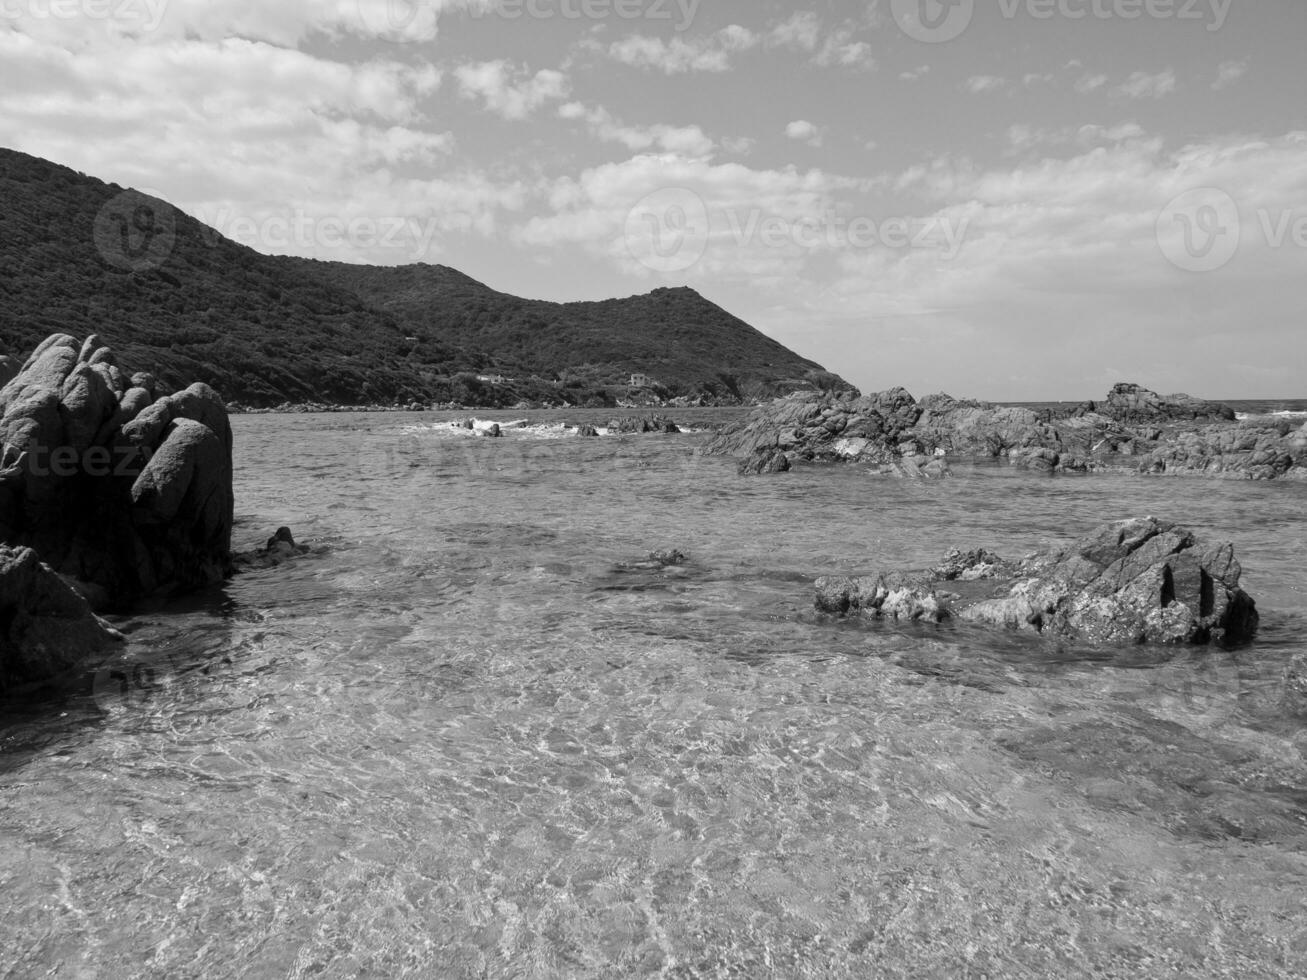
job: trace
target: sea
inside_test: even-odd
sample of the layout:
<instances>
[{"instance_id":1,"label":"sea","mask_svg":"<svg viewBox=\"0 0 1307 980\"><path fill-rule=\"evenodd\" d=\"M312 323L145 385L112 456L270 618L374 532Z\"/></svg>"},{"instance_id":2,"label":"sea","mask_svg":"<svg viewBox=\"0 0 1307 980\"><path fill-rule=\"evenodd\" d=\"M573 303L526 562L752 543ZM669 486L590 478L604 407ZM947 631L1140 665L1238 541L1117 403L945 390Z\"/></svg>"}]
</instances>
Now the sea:
<instances>
[{"instance_id":1,"label":"sea","mask_svg":"<svg viewBox=\"0 0 1307 980\"><path fill-rule=\"evenodd\" d=\"M0 704L0 976L20 978L432 978L1303 977L1307 971L1307 721L1285 691L1285 664L1307 650L1307 485L1121 475L1042 477L996 464L955 466L948 480L902 481L844 466L742 478L731 460L701 454L710 430L739 411L673 411L686 433L579 437L564 424L607 422L610 412L480 413L477 425L502 424L501 440L454 426L455 413L235 416L237 549L258 547L283 524L311 551L278 567L241 574L220 588L114 621L129 637L122 651L46 689ZM950 549L986 547L1013 558L1072 538L1105 521L1150 514L1234 543L1263 620L1257 641L1240 649L1087 649L979 627L840 622L813 611L813 579L933 565ZM1297 402L1238 406L1247 415L1307 411ZM649 554L676 549L686 560L667 566Z\"/></svg>"}]
</instances>

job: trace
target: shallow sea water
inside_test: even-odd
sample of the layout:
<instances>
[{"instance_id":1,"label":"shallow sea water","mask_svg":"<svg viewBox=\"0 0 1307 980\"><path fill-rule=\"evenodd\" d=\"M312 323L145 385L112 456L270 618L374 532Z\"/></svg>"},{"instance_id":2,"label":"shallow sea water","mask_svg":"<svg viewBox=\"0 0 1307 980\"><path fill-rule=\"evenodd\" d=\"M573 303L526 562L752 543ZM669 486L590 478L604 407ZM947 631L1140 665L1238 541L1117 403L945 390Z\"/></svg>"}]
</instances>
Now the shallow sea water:
<instances>
[{"instance_id":1,"label":"shallow sea water","mask_svg":"<svg viewBox=\"0 0 1307 980\"><path fill-rule=\"evenodd\" d=\"M848 467L743 479L729 461L696 455L705 435L578 438L539 429L479 440L430 415L237 416L237 547L253 547L284 523L316 551L288 566L241 575L222 589L121 622L130 647L36 699L5 704L0 722L0 969L12 977L1293 977L1307 975L1307 731L1280 701L1283 662L1303 649L1307 486L1119 476L1044 479L998 466L957 467L951 480L925 483L875 478ZM1014 557L1114 518L1167 515L1234 542L1264 619L1259 641L1242 650L1100 653L969 627L844 625L811 611L812 578L932 564L950 548L985 546ZM650 550L676 547L691 561L669 569L640 564Z\"/></svg>"}]
</instances>

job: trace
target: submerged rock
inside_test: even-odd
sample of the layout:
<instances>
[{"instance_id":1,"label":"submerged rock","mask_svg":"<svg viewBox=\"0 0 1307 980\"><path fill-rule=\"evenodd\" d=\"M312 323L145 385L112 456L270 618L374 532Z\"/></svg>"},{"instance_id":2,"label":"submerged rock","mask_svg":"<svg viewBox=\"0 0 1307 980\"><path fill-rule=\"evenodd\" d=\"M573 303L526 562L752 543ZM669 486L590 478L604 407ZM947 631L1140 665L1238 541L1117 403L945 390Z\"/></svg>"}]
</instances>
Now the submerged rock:
<instances>
[{"instance_id":1,"label":"submerged rock","mask_svg":"<svg viewBox=\"0 0 1307 980\"><path fill-rule=\"evenodd\" d=\"M951 553L939 567L922 575L895 573L856 579L823 578L816 583L815 607L824 612L878 618L943 620L949 618L1040 633L1079 642L1103 645L1126 645L1142 643L1244 643L1253 637L1259 621L1255 603L1240 587L1241 568L1229 543L1201 544L1192 532L1176 524L1146 518L1108 524L1064 549L1033 556L1013 568L989 552ZM958 582L991 582L959 594Z\"/></svg>"},{"instance_id":2,"label":"submerged rock","mask_svg":"<svg viewBox=\"0 0 1307 980\"><path fill-rule=\"evenodd\" d=\"M155 398L156 382L146 374L126 375L118 366L113 352L92 335L82 344L62 333L45 340L0 392L0 541L34 548L55 571L96 588L86 590L121 608L144 596L188 590L214 583L229 575L232 516L232 436L227 411L220 397L206 385L196 384L171 396Z\"/></svg>"},{"instance_id":3,"label":"submerged rock","mask_svg":"<svg viewBox=\"0 0 1307 980\"><path fill-rule=\"evenodd\" d=\"M275 567L292 558L307 554L312 550L309 546L297 544L289 527L281 526L268 540L264 548L236 554L232 559L237 572Z\"/></svg>"},{"instance_id":4,"label":"submerged rock","mask_svg":"<svg viewBox=\"0 0 1307 980\"><path fill-rule=\"evenodd\" d=\"M124 638L96 616L85 599L64 581L29 548L0 545L0 695L19 685L43 680L56 676L90 657L109 653Z\"/></svg>"}]
</instances>

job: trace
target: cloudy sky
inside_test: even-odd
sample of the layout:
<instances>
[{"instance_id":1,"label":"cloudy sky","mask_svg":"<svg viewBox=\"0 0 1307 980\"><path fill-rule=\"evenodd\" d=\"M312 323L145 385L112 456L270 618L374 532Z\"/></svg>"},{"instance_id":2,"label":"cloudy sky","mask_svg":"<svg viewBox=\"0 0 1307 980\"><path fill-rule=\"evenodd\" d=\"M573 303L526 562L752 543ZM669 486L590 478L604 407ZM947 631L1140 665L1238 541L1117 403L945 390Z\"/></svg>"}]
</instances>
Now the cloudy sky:
<instances>
[{"instance_id":1,"label":"cloudy sky","mask_svg":"<svg viewBox=\"0 0 1307 980\"><path fill-rule=\"evenodd\" d=\"M892 386L1000 399L1075 399L1099 396L1117 379L1225 398L1306 396L1307 334L1307 3L1294 0L822 0L796 5L761 0L0 0L0 143L166 198L229 236L264 251L388 264L445 262L502 291L549 299L593 299L685 284L869 391Z\"/></svg>"}]
</instances>

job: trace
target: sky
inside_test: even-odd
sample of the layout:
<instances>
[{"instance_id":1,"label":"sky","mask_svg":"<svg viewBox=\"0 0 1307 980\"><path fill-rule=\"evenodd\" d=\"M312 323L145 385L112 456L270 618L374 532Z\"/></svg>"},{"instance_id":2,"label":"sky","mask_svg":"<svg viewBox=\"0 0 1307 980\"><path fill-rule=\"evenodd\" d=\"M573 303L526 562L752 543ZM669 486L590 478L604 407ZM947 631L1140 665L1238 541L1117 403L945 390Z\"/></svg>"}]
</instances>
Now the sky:
<instances>
[{"instance_id":1,"label":"sky","mask_svg":"<svg viewBox=\"0 0 1307 980\"><path fill-rule=\"evenodd\" d=\"M562 301L624 296L684 284L869 392L894 387L1003 401L1100 398L1118 380L1216 398L1307 397L1307 2L1290 0L825 0L796 5L764 0L0 0L0 143L163 198L236 240L265 252L379 264L446 263L505 293Z\"/></svg>"}]
</instances>

